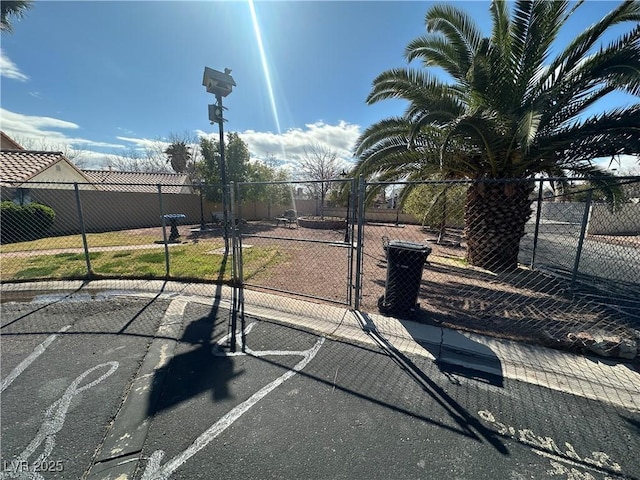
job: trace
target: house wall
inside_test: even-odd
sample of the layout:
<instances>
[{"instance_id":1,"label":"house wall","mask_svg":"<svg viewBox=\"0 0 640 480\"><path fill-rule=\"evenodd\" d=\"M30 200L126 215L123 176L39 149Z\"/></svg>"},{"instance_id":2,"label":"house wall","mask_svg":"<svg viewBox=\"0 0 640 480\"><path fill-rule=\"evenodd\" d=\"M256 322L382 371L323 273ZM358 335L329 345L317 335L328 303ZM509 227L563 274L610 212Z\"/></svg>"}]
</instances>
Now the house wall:
<instances>
[{"instance_id":1,"label":"house wall","mask_svg":"<svg viewBox=\"0 0 640 480\"><path fill-rule=\"evenodd\" d=\"M61 160L33 177L29 181L28 188L66 189L74 189L73 183L76 182L79 184L79 188L85 190L96 190L96 186L86 183L89 181L74 168L65 161ZM39 184L36 182L66 182L57 184Z\"/></svg>"},{"instance_id":2,"label":"house wall","mask_svg":"<svg viewBox=\"0 0 640 480\"><path fill-rule=\"evenodd\" d=\"M25 150L18 143L14 141L9 137L5 134L3 132L1 136L0 134L0 149L5 150Z\"/></svg>"}]
</instances>

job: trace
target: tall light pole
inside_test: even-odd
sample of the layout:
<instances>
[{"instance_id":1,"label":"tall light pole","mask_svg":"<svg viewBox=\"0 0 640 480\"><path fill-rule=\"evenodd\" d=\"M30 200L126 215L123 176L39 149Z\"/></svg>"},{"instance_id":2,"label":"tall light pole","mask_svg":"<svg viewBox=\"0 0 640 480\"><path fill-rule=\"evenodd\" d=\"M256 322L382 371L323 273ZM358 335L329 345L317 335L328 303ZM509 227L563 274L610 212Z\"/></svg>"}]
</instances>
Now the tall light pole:
<instances>
[{"instance_id":1,"label":"tall light pole","mask_svg":"<svg viewBox=\"0 0 640 480\"><path fill-rule=\"evenodd\" d=\"M226 192L227 186L225 159L224 132L223 124L226 120L224 119L223 112L226 108L222 105L222 98L230 94L233 87L237 85L230 74L232 70L225 68L223 73L205 66L203 78L203 85L208 93L214 94L216 98L216 103L208 106L210 124L218 123L219 129L220 174L222 185L223 214L224 232L225 252L228 253L229 249L228 220L229 214L227 194Z\"/></svg>"}]
</instances>

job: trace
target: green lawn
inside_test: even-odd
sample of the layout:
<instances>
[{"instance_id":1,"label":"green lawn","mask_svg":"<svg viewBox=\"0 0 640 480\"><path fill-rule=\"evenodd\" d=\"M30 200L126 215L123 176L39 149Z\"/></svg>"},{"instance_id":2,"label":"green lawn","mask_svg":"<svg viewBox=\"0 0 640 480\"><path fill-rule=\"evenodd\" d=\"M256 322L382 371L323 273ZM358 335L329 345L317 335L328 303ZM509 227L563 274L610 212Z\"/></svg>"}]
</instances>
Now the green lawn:
<instances>
[{"instance_id":1,"label":"green lawn","mask_svg":"<svg viewBox=\"0 0 640 480\"><path fill-rule=\"evenodd\" d=\"M25 257L3 257L0 266L0 276L3 281L14 280L57 279L82 278L87 274L85 255L81 253L60 253L58 254L47 254ZM124 250L90 253L90 260L93 272L101 276L119 278L165 278L165 264L164 247L154 249ZM201 242L169 247L170 273L171 278L202 280L229 280L231 276L231 257L223 267L223 256L210 252L223 246L222 242ZM245 279L249 279L258 272L273 266L285 260L285 255L274 246L252 247L243 251Z\"/></svg>"},{"instance_id":2,"label":"green lawn","mask_svg":"<svg viewBox=\"0 0 640 480\"><path fill-rule=\"evenodd\" d=\"M94 233L87 234L87 241L89 248L94 247L129 245L142 245L151 244L158 240L162 240L162 234L154 234L150 233L140 234L132 234L127 231L116 231L118 232ZM31 241L7 244L3 244L1 248L2 252L10 252L61 249L70 248L83 248L82 237L78 234L73 235L54 237L49 237Z\"/></svg>"}]
</instances>

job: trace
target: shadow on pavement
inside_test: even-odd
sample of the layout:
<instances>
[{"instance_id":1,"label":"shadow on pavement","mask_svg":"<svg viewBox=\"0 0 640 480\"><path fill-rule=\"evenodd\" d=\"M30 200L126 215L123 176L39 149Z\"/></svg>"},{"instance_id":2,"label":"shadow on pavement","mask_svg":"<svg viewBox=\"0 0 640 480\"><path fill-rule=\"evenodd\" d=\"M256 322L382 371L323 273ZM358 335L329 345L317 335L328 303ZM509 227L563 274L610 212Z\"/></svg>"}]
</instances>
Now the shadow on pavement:
<instances>
[{"instance_id":1,"label":"shadow on pavement","mask_svg":"<svg viewBox=\"0 0 640 480\"><path fill-rule=\"evenodd\" d=\"M480 441L483 439L493 446L499 453L506 455L510 453L497 434L483 425L476 417L472 415L449 395L408 357L391 344L388 340L378 333L372 318L363 313L364 321L371 327L367 331L372 338L381 346L400 367L406 373L429 395L444 409L463 431L467 432L467 435Z\"/></svg>"},{"instance_id":2,"label":"shadow on pavement","mask_svg":"<svg viewBox=\"0 0 640 480\"><path fill-rule=\"evenodd\" d=\"M155 296L136 314L118 331L118 334L123 334L128 328L131 325L155 302L160 298L166 287L167 283L168 282L164 281L161 288Z\"/></svg>"},{"instance_id":3,"label":"shadow on pavement","mask_svg":"<svg viewBox=\"0 0 640 480\"><path fill-rule=\"evenodd\" d=\"M639 436L640 434L640 420L636 418L632 418L621 415L620 416L620 417L629 423L630 427L634 428L636 431Z\"/></svg>"},{"instance_id":4,"label":"shadow on pavement","mask_svg":"<svg viewBox=\"0 0 640 480\"><path fill-rule=\"evenodd\" d=\"M149 404L147 413L151 415L191 399L206 391L211 391L212 401L219 401L230 397L228 385L230 380L242 374L242 370L235 372L232 357L222 356L213 356L211 352L214 344L212 338L216 315L213 311L209 316L200 318L190 323L185 329L180 341L183 344L193 345L195 348L183 353L173 356L166 366L156 371L155 376L167 375L161 385L154 381L154 388L160 388L162 392L159 402L155 405Z\"/></svg>"},{"instance_id":5,"label":"shadow on pavement","mask_svg":"<svg viewBox=\"0 0 640 480\"><path fill-rule=\"evenodd\" d=\"M471 339L459 332L451 329L445 329L441 335L440 343L427 342L422 339L414 338L414 340L434 356L436 364L442 372L459 375L500 387L504 387L504 379L501 359L487 346Z\"/></svg>"},{"instance_id":6,"label":"shadow on pavement","mask_svg":"<svg viewBox=\"0 0 640 480\"><path fill-rule=\"evenodd\" d=\"M206 391L211 391L212 401L219 401L230 397L228 385L229 381L243 373L243 371L235 372L232 358L225 356L212 356L212 349L215 344L214 337L214 328L219 317L225 318L220 311L220 305L222 282L229 254L225 253L222 258L213 305L209 315L200 318L191 322L185 327L178 346L191 345L187 351L173 356L165 366L156 370L150 399L160 399L156 401L150 401L147 408L147 415L153 415L158 412L189 400Z\"/></svg>"},{"instance_id":7,"label":"shadow on pavement","mask_svg":"<svg viewBox=\"0 0 640 480\"><path fill-rule=\"evenodd\" d=\"M481 442L485 440L503 455L509 455L509 451L497 434L486 427L476 418L470 414L457 402L422 372L409 360L409 359L403 358L412 366L410 371L402 363L400 367L414 379L419 378L418 383L427 394L440 404L455 422L458 428L451 426L429 417L422 415L379 398L359 392L335 381L328 380L304 370L297 372L300 376L314 381L334 389L396 412L449 431ZM279 367L288 368L285 364L263 357L253 357L257 360ZM389 355L397 362L399 360L393 355ZM418 377L415 372L419 372Z\"/></svg>"},{"instance_id":8,"label":"shadow on pavement","mask_svg":"<svg viewBox=\"0 0 640 480\"><path fill-rule=\"evenodd\" d=\"M39 311L47 308L55 304L63 301L82 291L89 282L84 280L82 284L76 289L58 298L51 302L44 304L33 310L1 326L0 329L7 327ZM31 296L42 295L38 292L17 292L13 295L15 295L22 299L25 296L29 297ZM11 294L4 293L3 296L3 301L8 301L7 296L11 299Z\"/></svg>"}]
</instances>

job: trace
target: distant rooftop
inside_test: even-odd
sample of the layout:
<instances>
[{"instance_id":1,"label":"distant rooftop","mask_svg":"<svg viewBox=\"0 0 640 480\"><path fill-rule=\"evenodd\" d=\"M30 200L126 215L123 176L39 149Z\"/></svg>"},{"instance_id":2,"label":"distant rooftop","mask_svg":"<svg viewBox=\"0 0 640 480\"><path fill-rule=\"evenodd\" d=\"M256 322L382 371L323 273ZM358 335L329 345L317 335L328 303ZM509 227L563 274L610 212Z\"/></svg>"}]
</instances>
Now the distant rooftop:
<instances>
[{"instance_id":1,"label":"distant rooftop","mask_svg":"<svg viewBox=\"0 0 640 480\"><path fill-rule=\"evenodd\" d=\"M192 193L191 182L187 174L165 173L130 172L111 170L82 170L82 173L89 178L92 183L99 185L101 190L125 192L138 192L157 193L157 185L161 184L163 193Z\"/></svg>"}]
</instances>

